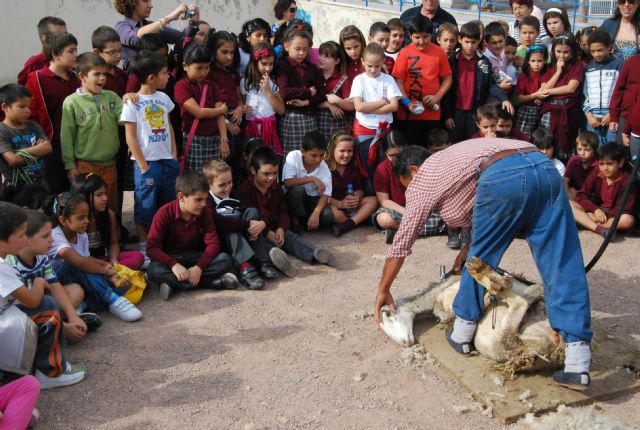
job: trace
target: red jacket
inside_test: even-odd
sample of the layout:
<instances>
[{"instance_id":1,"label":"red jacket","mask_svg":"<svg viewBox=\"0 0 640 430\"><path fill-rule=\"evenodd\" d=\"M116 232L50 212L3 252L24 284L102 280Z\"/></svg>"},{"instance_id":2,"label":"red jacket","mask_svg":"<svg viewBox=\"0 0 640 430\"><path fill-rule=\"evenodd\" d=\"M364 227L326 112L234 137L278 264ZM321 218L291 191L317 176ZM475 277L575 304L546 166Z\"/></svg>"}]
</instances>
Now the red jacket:
<instances>
[{"instance_id":1,"label":"red jacket","mask_svg":"<svg viewBox=\"0 0 640 430\"><path fill-rule=\"evenodd\" d=\"M576 202L580 204L587 212L593 212L600 207L602 203L601 192L603 182L605 179L601 177L599 169L596 169L587 177L582 187L576 195ZM621 180L615 182L613 193L615 205L606 213L609 218L613 217L617 213L622 197L622 195L629 181L630 175L626 172L620 172L620 176ZM626 214L632 214L635 200L635 188L633 185L623 211Z\"/></svg>"},{"instance_id":2,"label":"red jacket","mask_svg":"<svg viewBox=\"0 0 640 430\"><path fill-rule=\"evenodd\" d=\"M640 56L636 55L625 61L622 67L611 98L609 107L610 121L618 123L621 116L628 119L634 106L636 105L636 96L640 87L640 73L635 73L635 70L640 70Z\"/></svg>"}]
</instances>

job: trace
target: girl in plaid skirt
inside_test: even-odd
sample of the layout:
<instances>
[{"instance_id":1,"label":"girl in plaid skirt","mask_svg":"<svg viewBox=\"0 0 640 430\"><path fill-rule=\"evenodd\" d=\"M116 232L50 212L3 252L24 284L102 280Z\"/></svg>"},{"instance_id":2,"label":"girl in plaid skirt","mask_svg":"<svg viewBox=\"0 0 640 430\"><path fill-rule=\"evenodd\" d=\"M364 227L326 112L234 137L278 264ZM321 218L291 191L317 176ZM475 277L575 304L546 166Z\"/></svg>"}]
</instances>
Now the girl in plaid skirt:
<instances>
[{"instance_id":1,"label":"girl in plaid skirt","mask_svg":"<svg viewBox=\"0 0 640 430\"><path fill-rule=\"evenodd\" d=\"M185 75L175 86L174 95L176 103L180 105L182 116L182 128L185 145L186 170L201 172L202 165L212 159L229 157L230 152L225 121L227 106L221 99L220 93L217 85L208 78L210 63L212 55L208 48L194 43L185 50L183 64Z\"/></svg>"},{"instance_id":2,"label":"girl in plaid skirt","mask_svg":"<svg viewBox=\"0 0 640 430\"><path fill-rule=\"evenodd\" d=\"M542 76L546 71L547 65L546 63L548 54L547 49L544 45L534 45L527 50L525 61L521 75L519 76L515 90L519 106L516 116L514 127L520 130L530 138L532 132L538 128L540 107L546 95L543 94L540 89Z\"/></svg>"},{"instance_id":3,"label":"girl in plaid skirt","mask_svg":"<svg viewBox=\"0 0 640 430\"><path fill-rule=\"evenodd\" d=\"M312 43L311 34L301 25L295 25L286 31L284 37L284 48L287 54L278 64L277 83L281 94L286 104L286 111L280 122L279 133L285 158L289 152L300 148L303 136L310 132L318 129L316 114L318 105L325 100L324 90L322 84L322 76L316 66L308 61L308 56Z\"/></svg>"},{"instance_id":4,"label":"girl in plaid skirt","mask_svg":"<svg viewBox=\"0 0 640 430\"><path fill-rule=\"evenodd\" d=\"M261 42L256 45L251 54L245 77L241 82L240 89L245 101L244 108L245 118L244 137L259 137L278 154L282 156L282 147L277 132L276 113L282 116L285 112L285 106L276 84L271 80L270 75L275 62L275 53L273 47L267 42Z\"/></svg>"},{"instance_id":5,"label":"girl in plaid skirt","mask_svg":"<svg viewBox=\"0 0 640 430\"><path fill-rule=\"evenodd\" d=\"M335 132L340 130L350 132L351 124L347 118L347 112L353 112L354 108L353 102L349 101L349 94L345 92L347 86L346 63L345 56L337 42L329 41L320 45L319 50L319 55L318 66L323 76L323 84L327 100L320 104L318 112L318 121L319 129L325 141L329 141Z\"/></svg>"}]
</instances>

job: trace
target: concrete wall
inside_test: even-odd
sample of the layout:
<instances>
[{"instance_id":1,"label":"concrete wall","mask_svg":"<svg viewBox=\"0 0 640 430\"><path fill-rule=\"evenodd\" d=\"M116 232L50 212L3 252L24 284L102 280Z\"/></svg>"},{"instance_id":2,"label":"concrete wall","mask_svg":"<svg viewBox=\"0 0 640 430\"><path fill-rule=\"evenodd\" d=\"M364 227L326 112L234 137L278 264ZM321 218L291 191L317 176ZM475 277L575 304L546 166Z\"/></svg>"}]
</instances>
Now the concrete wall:
<instances>
[{"instance_id":1,"label":"concrete wall","mask_svg":"<svg viewBox=\"0 0 640 430\"><path fill-rule=\"evenodd\" d=\"M2 37L0 41L0 50L2 57L0 64L0 83L14 82L26 58L42 50L37 36L36 24L41 17L49 15L57 16L65 20L69 31L77 37L79 42L79 51L83 52L91 49L90 36L93 30L101 25L113 25L122 18L113 8L113 0L22 0L18 2L2 0L4 12L0 12L0 28L2 28ZM201 17L219 30L239 31L243 22L254 17L262 17L271 23L275 21L272 0L191 0L201 7ZM156 19L173 10L180 3L176 0L153 0L154 7L150 19ZM180 22L173 22L171 26L180 28L185 25Z\"/></svg>"}]
</instances>

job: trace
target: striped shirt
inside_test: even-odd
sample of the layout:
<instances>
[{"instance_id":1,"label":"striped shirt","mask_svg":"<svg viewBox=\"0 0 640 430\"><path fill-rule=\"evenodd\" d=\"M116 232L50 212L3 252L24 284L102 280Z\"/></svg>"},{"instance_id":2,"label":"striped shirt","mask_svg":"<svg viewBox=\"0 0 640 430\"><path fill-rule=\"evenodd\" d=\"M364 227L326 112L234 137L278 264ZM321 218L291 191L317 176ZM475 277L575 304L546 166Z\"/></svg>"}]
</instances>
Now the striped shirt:
<instances>
[{"instance_id":1,"label":"striped shirt","mask_svg":"<svg viewBox=\"0 0 640 430\"><path fill-rule=\"evenodd\" d=\"M585 78L583 88L585 99L583 106L583 111L587 113L595 110L594 114L605 114L608 112L611 98L624 61L615 56L611 55L601 63L594 60L585 67Z\"/></svg>"},{"instance_id":2,"label":"striped shirt","mask_svg":"<svg viewBox=\"0 0 640 430\"><path fill-rule=\"evenodd\" d=\"M51 265L47 255L40 255L36 256L36 263L32 266L27 265L20 257L13 255L9 255L6 260L15 267L18 273L18 276L27 288L31 289L33 282L38 277L43 278L50 284L59 282Z\"/></svg>"},{"instance_id":3,"label":"striped shirt","mask_svg":"<svg viewBox=\"0 0 640 430\"><path fill-rule=\"evenodd\" d=\"M422 165L414 177L406 191L406 204L403 218L393 243L388 252L387 258L403 258L410 255L412 246L431 213L438 213L447 225L460 226L470 226L476 190L477 176L476 169L485 158L504 150L531 147L530 143L516 140L496 138L470 139L454 145L429 157Z\"/></svg>"}]
</instances>

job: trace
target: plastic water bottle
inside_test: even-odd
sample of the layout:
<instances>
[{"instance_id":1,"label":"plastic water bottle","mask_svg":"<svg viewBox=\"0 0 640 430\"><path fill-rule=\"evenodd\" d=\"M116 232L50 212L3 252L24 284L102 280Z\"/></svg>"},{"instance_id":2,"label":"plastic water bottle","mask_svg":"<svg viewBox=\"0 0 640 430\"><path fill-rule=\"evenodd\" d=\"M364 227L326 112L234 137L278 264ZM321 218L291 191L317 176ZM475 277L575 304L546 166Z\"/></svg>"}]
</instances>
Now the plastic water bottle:
<instances>
[{"instance_id":1,"label":"plastic water bottle","mask_svg":"<svg viewBox=\"0 0 640 430\"><path fill-rule=\"evenodd\" d=\"M439 104L435 103L431 105L430 104L430 109L434 111L438 111L440 108ZM430 96L426 96L423 98L423 102L427 102L424 100L426 99Z\"/></svg>"},{"instance_id":2,"label":"plastic water bottle","mask_svg":"<svg viewBox=\"0 0 640 430\"><path fill-rule=\"evenodd\" d=\"M356 208L349 208L344 210L347 216L351 217L355 215L356 213ZM347 186L347 195L350 196L354 196L354 193L353 186L350 182Z\"/></svg>"},{"instance_id":3,"label":"plastic water bottle","mask_svg":"<svg viewBox=\"0 0 640 430\"><path fill-rule=\"evenodd\" d=\"M413 103L413 114L417 115L421 115L425 110L425 108L422 102L418 101L417 101Z\"/></svg>"}]
</instances>

